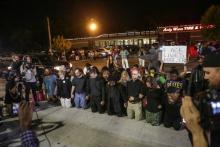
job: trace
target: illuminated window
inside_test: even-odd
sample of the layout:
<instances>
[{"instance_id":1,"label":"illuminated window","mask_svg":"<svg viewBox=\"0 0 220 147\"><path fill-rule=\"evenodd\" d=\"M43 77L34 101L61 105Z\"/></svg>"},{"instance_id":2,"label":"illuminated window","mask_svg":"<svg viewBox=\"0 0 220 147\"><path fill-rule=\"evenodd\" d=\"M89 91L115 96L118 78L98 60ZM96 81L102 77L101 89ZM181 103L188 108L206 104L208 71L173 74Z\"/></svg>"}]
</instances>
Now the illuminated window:
<instances>
[{"instance_id":1,"label":"illuminated window","mask_svg":"<svg viewBox=\"0 0 220 147\"><path fill-rule=\"evenodd\" d=\"M138 39L134 39L134 45L138 45Z\"/></svg>"},{"instance_id":2,"label":"illuminated window","mask_svg":"<svg viewBox=\"0 0 220 147\"><path fill-rule=\"evenodd\" d=\"M149 44L149 38L144 38L143 41L144 44Z\"/></svg>"}]
</instances>

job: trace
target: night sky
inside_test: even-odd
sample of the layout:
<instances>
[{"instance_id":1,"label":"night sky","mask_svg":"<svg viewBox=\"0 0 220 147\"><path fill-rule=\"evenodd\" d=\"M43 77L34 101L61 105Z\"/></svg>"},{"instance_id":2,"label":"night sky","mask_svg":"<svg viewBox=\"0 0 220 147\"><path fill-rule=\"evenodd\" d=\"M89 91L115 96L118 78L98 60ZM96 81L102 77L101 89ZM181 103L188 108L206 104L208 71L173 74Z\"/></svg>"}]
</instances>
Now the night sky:
<instances>
[{"instance_id":1,"label":"night sky","mask_svg":"<svg viewBox=\"0 0 220 147\"><path fill-rule=\"evenodd\" d=\"M129 31L136 30L147 30L157 26L187 24L199 23L201 16L211 4L219 4L220 0L0 0L0 45L12 38L15 33L22 34L31 34L33 39L40 44L44 44L47 40L47 30L46 17L49 16L51 21L52 37L61 34L67 38L88 36L88 31L86 28L86 23L93 17L99 24L99 31L97 34Z\"/></svg>"}]
</instances>

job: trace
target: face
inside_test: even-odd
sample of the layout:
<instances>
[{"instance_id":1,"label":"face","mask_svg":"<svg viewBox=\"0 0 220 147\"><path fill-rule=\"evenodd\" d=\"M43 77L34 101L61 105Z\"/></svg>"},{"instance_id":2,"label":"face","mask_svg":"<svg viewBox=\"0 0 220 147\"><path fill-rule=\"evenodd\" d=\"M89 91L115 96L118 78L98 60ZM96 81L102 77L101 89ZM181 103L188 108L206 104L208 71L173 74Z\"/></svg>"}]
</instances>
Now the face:
<instances>
[{"instance_id":1,"label":"face","mask_svg":"<svg viewBox=\"0 0 220 147\"><path fill-rule=\"evenodd\" d=\"M104 71L102 75L104 79L108 79L109 76L109 72L108 71Z\"/></svg>"},{"instance_id":2,"label":"face","mask_svg":"<svg viewBox=\"0 0 220 147\"><path fill-rule=\"evenodd\" d=\"M150 82L146 82L146 86L149 88L153 87L152 86Z\"/></svg>"},{"instance_id":3,"label":"face","mask_svg":"<svg viewBox=\"0 0 220 147\"><path fill-rule=\"evenodd\" d=\"M174 81L178 79L178 75L176 74L171 74L170 77L170 79Z\"/></svg>"},{"instance_id":4,"label":"face","mask_svg":"<svg viewBox=\"0 0 220 147\"><path fill-rule=\"evenodd\" d=\"M92 78L96 78L97 76L97 74L95 73L90 73L90 77Z\"/></svg>"},{"instance_id":5,"label":"face","mask_svg":"<svg viewBox=\"0 0 220 147\"><path fill-rule=\"evenodd\" d=\"M216 88L220 88L220 68L216 69L218 68L210 68L206 67L208 68L204 68L205 75L205 79L208 80L210 88L211 87Z\"/></svg>"},{"instance_id":6,"label":"face","mask_svg":"<svg viewBox=\"0 0 220 147\"><path fill-rule=\"evenodd\" d=\"M134 70L136 71L132 71L132 78L133 80L137 80L139 75L138 71Z\"/></svg>"},{"instance_id":7,"label":"face","mask_svg":"<svg viewBox=\"0 0 220 147\"><path fill-rule=\"evenodd\" d=\"M176 92L174 93L168 93L168 98L172 100L173 101L177 101L179 99L180 95L180 93Z\"/></svg>"},{"instance_id":8,"label":"face","mask_svg":"<svg viewBox=\"0 0 220 147\"><path fill-rule=\"evenodd\" d=\"M151 71L150 69L150 76L154 77L156 71L152 69Z\"/></svg>"},{"instance_id":9,"label":"face","mask_svg":"<svg viewBox=\"0 0 220 147\"><path fill-rule=\"evenodd\" d=\"M28 63L29 63L31 62L31 58L29 56L26 58Z\"/></svg>"},{"instance_id":10,"label":"face","mask_svg":"<svg viewBox=\"0 0 220 147\"><path fill-rule=\"evenodd\" d=\"M59 78L62 79L64 78L64 73L59 72L61 73L59 73Z\"/></svg>"},{"instance_id":11,"label":"face","mask_svg":"<svg viewBox=\"0 0 220 147\"><path fill-rule=\"evenodd\" d=\"M75 71L75 76L77 77L81 76L81 72L78 70Z\"/></svg>"}]
</instances>

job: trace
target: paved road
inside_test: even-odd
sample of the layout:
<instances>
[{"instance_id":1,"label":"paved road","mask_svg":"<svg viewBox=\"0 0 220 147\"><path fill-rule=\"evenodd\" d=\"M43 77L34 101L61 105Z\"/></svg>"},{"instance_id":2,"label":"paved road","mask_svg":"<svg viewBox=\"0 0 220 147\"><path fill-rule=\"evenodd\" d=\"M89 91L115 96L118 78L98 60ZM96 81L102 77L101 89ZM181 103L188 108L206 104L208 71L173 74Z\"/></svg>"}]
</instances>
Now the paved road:
<instances>
[{"instance_id":1,"label":"paved road","mask_svg":"<svg viewBox=\"0 0 220 147\"><path fill-rule=\"evenodd\" d=\"M64 109L58 106L53 106L46 103L42 103L39 113L40 121L36 121L36 115L34 119L33 125L39 136L41 143L41 147L47 147L49 146L42 131L41 124L46 132L48 136L53 147L126 147L186 147L190 146L186 131L176 131L171 129L167 129L162 126L158 127L153 127L147 124L143 121L138 122L134 120L129 120L126 118L118 118L114 116L109 116L105 114L101 115L91 113L90 110L79 110L74 108L68 109ZM10 119L6 119L3 126L0 126L0 147L9 146L15 147L20 146L18 123L18 118L14 118ZM97 65L100 67L104 66L106 63L106 59L100 59L93 61L88 61L92 64ZM75 67L82 67L87 61L74 61L73 63ZM137 64L137 58L136 58L129 59L130 64ZM4 90L4 80L0 80L0 91ZM184 67L181 65L176 65L180 70ZM174 65L166 65L166 69L169 69L169 67ZM194 62L190 66L194 66Z\"/></svg>"},{"instance_id":2,"label":"paved road","mask_svg":"<svg viewBox=\"0 0 220 147\"><path fill-rule=\"evenodd\" d=\"M52 145L52 147L189 147L190 145L187 135L185 130L180 131L176 131L172 129L168 129L161 126L157 127L153 127L145 123L144 120L140 121L130 120L125 117L121 118L114 116L109 116L106 114L99 114L90 112L90 110L84 110L73 108L68 109L64 109L59 106L53 106L48 104L44 102L45 103L41 103L41 107L38 111L40 121L36 121L36 116L34 116L34 120L33 124L34 128L37 132L41 143L40 147L47 147L49 146L44 135L42 133L41 125L43 126ZM7 119L3 126L0 127L0 147L9 146L16 147L20 145L18 131L18 121L16 117L12 119Z\"/></svg>"}]
</instances>

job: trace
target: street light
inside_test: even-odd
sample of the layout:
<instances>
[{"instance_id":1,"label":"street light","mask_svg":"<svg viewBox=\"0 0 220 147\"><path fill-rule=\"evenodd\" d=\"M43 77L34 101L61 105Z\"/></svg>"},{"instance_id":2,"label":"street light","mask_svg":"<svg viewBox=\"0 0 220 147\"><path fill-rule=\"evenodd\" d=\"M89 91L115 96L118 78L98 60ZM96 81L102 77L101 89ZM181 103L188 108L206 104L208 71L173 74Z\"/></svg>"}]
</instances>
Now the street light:
<instances>
[{"instance_id":1,"label":"street light","mask_svg":"<svg viewBox=\"0 0 220 147\"><path fill-rule=\"evenodd\" d=\"M93 32L97 30L97 24L93 22L89 24L89 29Z\"/></svg>"},{"instance_id":2,"label":"street light","mask_svg":"<svg viewBox=\"0 0 220 147\"><path fill-rule=\"evenodd\" d=\"M91 37L90 39L91 43L91 48L94 49L94 46L95 42L93 41L95 41L93 37L91 36L94 36L97 32L98 27L97 22L93 19L92 18L88 24L88 29L90 33L89 33Z\"/></svg>"}]
</instances>

